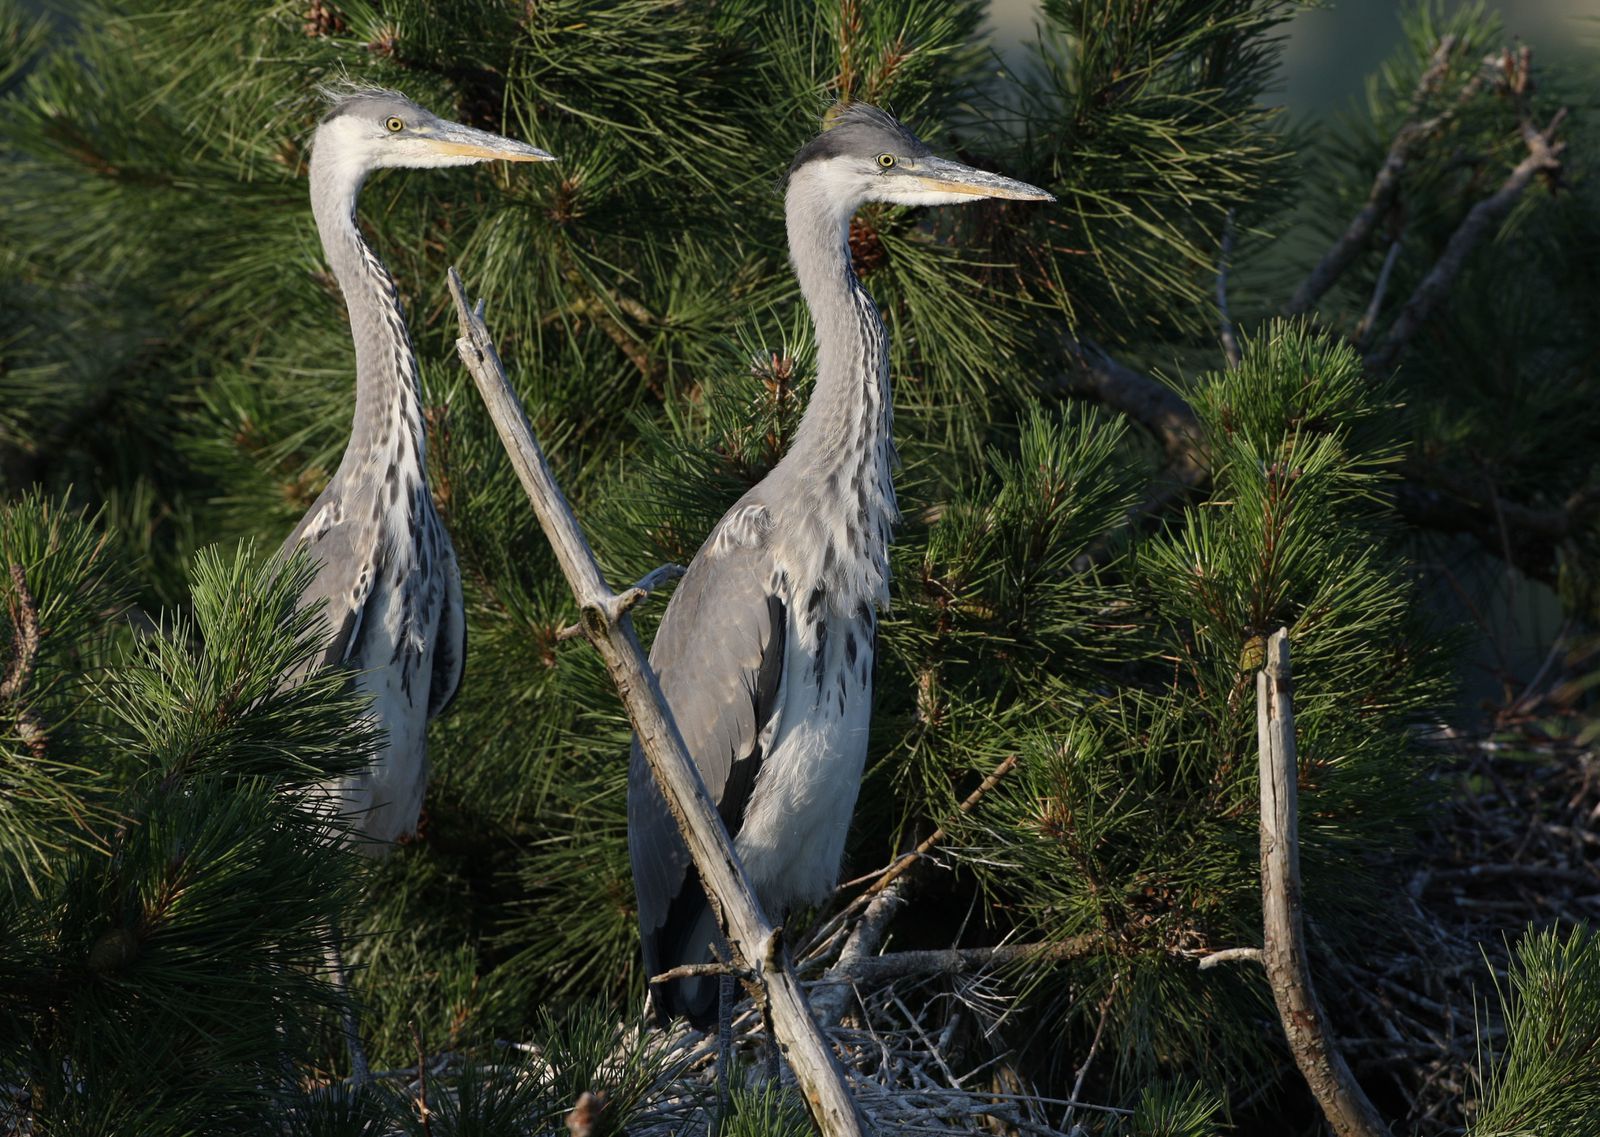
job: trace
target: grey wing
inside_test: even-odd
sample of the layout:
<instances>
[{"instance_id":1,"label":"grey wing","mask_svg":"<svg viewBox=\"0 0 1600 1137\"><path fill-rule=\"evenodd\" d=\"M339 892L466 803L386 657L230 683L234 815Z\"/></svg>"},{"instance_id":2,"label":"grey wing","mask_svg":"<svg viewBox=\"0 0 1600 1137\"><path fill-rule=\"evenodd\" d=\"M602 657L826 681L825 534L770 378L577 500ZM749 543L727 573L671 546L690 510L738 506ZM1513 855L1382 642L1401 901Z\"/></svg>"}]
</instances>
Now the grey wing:
<instances>
[{"instance_id":1,"label":"grey wing","mask_svg":"<svg viewBox=\"0 0 1600 1137\"><path fill-rule=\"evenodd\" d=\"M359 526L345 522L336 482L324 491L284 543L281 551L284 556L303 544L316 567L316 574L301 597L300 608L309 608L320 600L325 601L324 616L331 631L327 649L314 666L341 664L359 653L365 608L381 569L382 547L375 528L369 533L362 533Z\"/></svg>"},{"instance_id":2,"label":"grey wing","mask_svg":"<svg viewBox=\"0 0 1600 1137\"><path fill-rule=\"evenodd\" d=\"M441 526L442 543L441 560L445 584L442 607L435 641L429 699L429 720L445 710L455 698L463 672L467 645L467 633L459 567L452 544Z\"/></svg>"},{"instance_id":3,"label":"grey wing","mask_svg":"<svg viewBox=\"0 0 1600 1137\"><path fill-rule=\"evenodd\" d=\"M786 625L785 599L771 588L771 555L757 529L752 542L725 539L724 528L740 510L737 506L693 561L666 611L650 657L689 751L731 834L737 834L763 758L762 744L780 703ZM646 966L652 975L703 954L706 945L687 940L705 926L705 900L674 822L636 743L629 775L629 844L637 892ZM664 1013L697 1013L670 996L662 1001Z\"/></svg>"}]
</instances>

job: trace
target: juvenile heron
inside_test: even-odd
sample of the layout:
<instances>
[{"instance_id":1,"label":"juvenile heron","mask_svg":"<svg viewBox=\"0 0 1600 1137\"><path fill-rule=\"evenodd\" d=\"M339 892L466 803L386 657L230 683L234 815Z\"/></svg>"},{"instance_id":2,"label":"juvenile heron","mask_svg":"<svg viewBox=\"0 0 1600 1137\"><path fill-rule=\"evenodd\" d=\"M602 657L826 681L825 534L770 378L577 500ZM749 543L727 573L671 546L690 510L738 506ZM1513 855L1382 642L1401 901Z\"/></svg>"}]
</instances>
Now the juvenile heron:
<instances>
[{"instance_id":1,"label":"juvenile heron","mask_svg":"<svg viewBox=\"0 0 1600 1137\"><path fill-rule=\"evenodd\" d=\"M888 544L897 513L891 475L894 459L888 334L852 268L847 238L851 216L866 201L935 206L992 198L1051 201L1044 190L936 156L892 116L870 105L836 108L823 132L799 151L788 172L785 206L790 255L817 332L817 372L814 392L785 458L725 514L700 548L666 609L650 655L668 702L765 912L779 920L788 909L824 899L836 881L868 742L877 611L888 599ZM710 959L721 934L666 804L635 742L629 776L629 840L647 976ZM664 1021L683 1015L702 1028L715 1017L720 984L708 979L683 979L655 985L655 1008Z\"/></svg>"},{"instance_id":2,"label":"juvenile heron","mask_svg":"<svg viewBox=\"0 0 1600 1137\"><path fill-rule=\"evenodd\" d=\"M315 131L310 166L311 202L324 250L345 298L356 352L355 407L351 437L336 473L284 544L286 552L303 545L319 565L301 604L321 602L333 631L322 664L354 664L356 685L373 696L370 713L388 738L370 766L325 786L333 807L346 816L364 851L376 855L415 831L426 785L426 727L452 699L458 687L465 659L465 624L458 565L429 491L419 372L394 280L362 236L354 211L367 174L385 167L436 168L492 161L550 161L551 155L530 145L443 120L395 92L362 89L338 98ZM352 1032L352 1059L358 1078L365 1074L358 1044ZM344 978L335 950L333 964L341 986Z\"/></svg>"}]
</instances>

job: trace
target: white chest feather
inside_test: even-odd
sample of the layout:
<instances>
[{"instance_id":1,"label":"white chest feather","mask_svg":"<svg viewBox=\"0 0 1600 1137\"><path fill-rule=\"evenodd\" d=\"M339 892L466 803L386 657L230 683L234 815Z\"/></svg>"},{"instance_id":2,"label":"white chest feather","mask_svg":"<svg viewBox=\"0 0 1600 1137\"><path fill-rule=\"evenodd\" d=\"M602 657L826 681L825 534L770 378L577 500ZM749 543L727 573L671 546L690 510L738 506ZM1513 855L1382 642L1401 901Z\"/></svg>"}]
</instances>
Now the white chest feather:
<instances>
[{"instance_id":1,"label":"white chest feather","mask_svg":"<svg viewBox=\"0 0 1600 1137\"><path fill-rule=\"evenodd\" d=\"M766 909L775 919L788 909L824 899L835 884L861 779L870 728L875 620L871 606L864 602L846 616L831 612L825 603L798 598L789 607L781 706L762 741L766 755L735 845Z\"/></svg>"}]
</instances>

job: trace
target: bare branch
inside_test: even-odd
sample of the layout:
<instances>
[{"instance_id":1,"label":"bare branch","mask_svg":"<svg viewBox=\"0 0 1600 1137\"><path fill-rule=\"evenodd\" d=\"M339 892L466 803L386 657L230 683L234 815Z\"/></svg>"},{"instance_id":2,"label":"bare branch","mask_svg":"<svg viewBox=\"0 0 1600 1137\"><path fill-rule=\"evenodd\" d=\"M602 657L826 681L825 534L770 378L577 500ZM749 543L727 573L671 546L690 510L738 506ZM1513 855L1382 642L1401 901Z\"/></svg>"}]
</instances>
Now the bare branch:
<instances>
[{"instance_id":1,"label":"bare branch","mask_svg":"<svg viewBox=\"0 0 1600 1137\"><path fill-rule=\"evenodd\" d=\"M1427 121L1418 118L1427 100L1436 90L1448 68L1449 60L1457 45L1456 36L1445 36L1436 47L1429 66L1420 78L1411 100L1410 117L1397 131L1364 203L1348 227L1297 288L1283 310L1285 315L1297 315L1309 311L1317 301L1338 279L1362 250L1382 217L1387 212L1399 189L1401 177L1416 147L1448 123L1457 109L1477 93L1481 80L1476 76L1465 85L1452 108Z\"/></svg>"},{"instance_id":2,"label":"bare branch","mask_svg":"<svg viewBox=\"0 0 1600 1137\"><path fill-rule=\"evenodd\" d=\"M1264 964L1264 958L1261 949L1245 947L1215 951L1201 958L1198 965L1201 970L1208 970L1225 962L1242 961L1251 961Z\"/></svg>"},{"instance_id":3,"label":"bare branch","mask_svg":"<svg viewBox=\"0 0 1600 1137\"><path fill-rule=\"evenodd\" d=\"M774 928L763 914L725 828L684 743L633 628L631 617L606 583L591 550L534 437L524 411L510 385L482 317L483 305L470 309L459 276L452 267L448 277L463 330L456 349L472 375L519 478L578 603L584 632L604 661L628 713L643 752L681 832L707 894L720 911L734 956L757 974L775 1036L790 1063L814 1122L825 1137L859 1137L867 1131L865 1121L846 1089L842 1069L810 1011Z\"/></svg>"},{"instance_id":4,"label":"bare branch","mask_svg":"<svg viewBox=\"0 0 1600 1137\"><path fill-rule=\"evenodd\" d=\"M1260 836L1264 934L1263 960L1289 1048L1336 1137L1387 1137L1388 1128L1354 1077L1327 1028L1327 1017L1313 989L1300 902L1301 890L1297 820L1298 764L1296 754L1287 628L1280 628L1268 640L1266 665L1257 675L1257 724L1260 755Z\"/></svg>"},{"instance_id":5,"label":"bare branch","mask_svg":"<svg viewBox=\"0 0 1600 1137\"><path fill-rule=\"evenodd\" d=\"M686 571L685 567L669 563L657 567L630 587L615 597L613 622L625 611L629 611L639 603L645 600L668 581L680 578ZM562 628L555 635L556 642L563 642L584 636L583 625L575 623Z\"/></svg>"},{"instance_id":6,"label":"bare branch","mask_svg":"<svg viewBox=\"0 0 1600 1137\"><path fill-rule=\"evenodd\" d=\"M1235 212L1230 209L1225 218L1218 260L1216 291L1219 316L1219 337L1229 368L1239 366L1242 357L1228 301L1228 277L1235 238Z\"/></svg>"},{"instance_id":7,"label":"bare branch","mask_svg":"<svg viewBox=\"0 0 1600 1137\"><path fill-rule=\"evenodd\" d=\"M1369 370L1382 373L1392 367L1398 355L1449 290L1461 270L1469 253L1495 224L1506 215L1536 176L1559 172L1566 142L1556 142L1553 136L1568 112L1562 107L1542 132L1524 123L1523 135L1529 152L1491 196L1476 203L1451 236L1439 258L1405 304L1381 345L1365 356L1364 363Z\"/></svg>"},{"instance_id":8,"label":"bare branch","mask_svg":"<svg viewBox=\"0 0 1600 1137\"><path fill-rule=\"evenodd\" d=\"M424 1137L432 1137L431 1119L433 1112L428 1103L428 1090L426 1056L425 1046L420 1028L416 1022L412 1022L411 1026L418 1057L417 1066L417 1074L418 1088L416 1102L417 1113Z\"/></svg>"},{"instance_id":9,"label":"bare branch","mask_svg":"<svg viewBox=\"0 0 1600 1137\"><path fill-rule=\"evenodd\" d=\"M712 963L686 964L677 966L647 980L649 986L674 980L703 977L718 977L726 975L752 982L756 981L756 977L753 973L724 963Z\"/></svg>"},{"instance_id":10,"label":"bare branch","mask_svg":"<svg viewBox=\"0 0 1600 1137\"><path fill-rule=\"evenodd\" d=\"M1083 1089L1091 1066L1098 1052L1109 1017L1112 1004L1117 992L1120 981L1120 975L1114 981L1101 1002L1099 1020L1088 1053L1076 1073L1075 1081L1070 1096L1075 1101L1081 1099ZM1069 1124L1073 1118L1074 1110L1070 1106L1064 1116L1063 1127Z\"/></svg>"},{"instance_id":11,"label":"bare branch","mask_svg":"<svg viewBox=\"0 0 1600 1137\"><path fill-rule=\"evenodd\" d=\"M1352 334L1352 340L1359 348L1365 345L1377 321L1389 282L1402 246L1401 237L1396 237L1391 243L1376 281L1372 295L1367 308Z\"/></svg>"}]
</instances>

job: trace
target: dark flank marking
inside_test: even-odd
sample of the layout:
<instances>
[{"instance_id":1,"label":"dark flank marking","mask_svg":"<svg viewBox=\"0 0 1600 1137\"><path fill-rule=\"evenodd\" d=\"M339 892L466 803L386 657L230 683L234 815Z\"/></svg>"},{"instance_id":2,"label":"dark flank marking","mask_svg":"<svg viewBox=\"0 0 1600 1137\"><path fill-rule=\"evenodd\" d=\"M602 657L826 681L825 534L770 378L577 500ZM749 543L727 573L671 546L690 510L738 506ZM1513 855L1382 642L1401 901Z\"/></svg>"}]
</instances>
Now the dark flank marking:
<instances>
[{"instance_id":1,"label":"dark flank marking","mask_svg":"<svg viewBox=\"0 0 1600 1137\"><path fill-rule=\"evenodd\" d=\"M857 656L857 642L853 631L847 631L845 642L845 652L847 661L851 666L855 663Z\"/></svg>"},{"instance_id":2,"label":"dark flank marking","mask_svg":"<svg viewBox=\"0 0 1600 1137\"><path fill-rule=\"evenodd\" d=\"M813 662L814 682L820 693L825 669L827 639L827 626L825 622L819 621L816 625L816 632L817 644Z\"/></svg>"},{"instance_id":3,"label":"dark flank marking","mask_svg":"<svg viewBox=\"0 0 1600 1137\"><path fill-rule=\"evenodd\" d=\"M831 541L825 550L822 570L826 575L833 567L836 560L836 550Z\"/></svg>"},{"instance_id":4,"label":"dark flank marking","mask_svg":"<svg viewBox=\"0 0 1600 1137\"><path fill-rule=\"evenodd\" d=\"M825 595L820 587L813 590L807 600L806 609L809 616L814 620L818 618Z\"/></svg>"}]
</instances>

